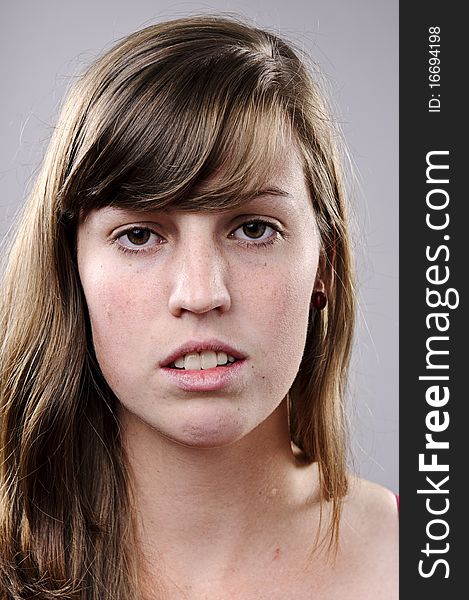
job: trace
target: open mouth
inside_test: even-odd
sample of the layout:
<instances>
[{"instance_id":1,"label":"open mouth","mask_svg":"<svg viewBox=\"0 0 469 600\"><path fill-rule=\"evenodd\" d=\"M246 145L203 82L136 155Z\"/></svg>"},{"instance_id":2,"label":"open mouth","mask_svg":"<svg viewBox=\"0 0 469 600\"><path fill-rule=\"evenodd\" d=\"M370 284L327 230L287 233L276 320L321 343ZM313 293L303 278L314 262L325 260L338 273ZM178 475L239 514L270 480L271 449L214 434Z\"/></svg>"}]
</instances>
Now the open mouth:
<instances>
[{"instance_id":1,"label":"open mouth","mask_svg":"<svg viewBox=\"0 0 469 600\"><path fill-rule=\"evenodd\" d=\"M187 354L184 357L184 365L179 366L182 358L168 364L162 368L163 373L169 380L171 384L186 392L210 392L222 390L234 384L235 381L242 381L243 366L247 362L245 358L238 358L231 357L232 361L227 358L225 363L217 364L204 361L203 367L194 358L195 365L191 364L191 360L187 360Z\"/></svg>"},{"instance_id":2,"label":"open mouth","mask_svg":"<svg viewBox=\"0 0 469 600\"><path fill-rule=\"evenodd\" d=\"M212 355L208 357L197 354L190 354L167 365L167 368L183 371L213 370L222 367L229 367L240 360L230 355L226 355L225 353L220 352L218 353L211 353Z\"/></svg>"}]
</instances>

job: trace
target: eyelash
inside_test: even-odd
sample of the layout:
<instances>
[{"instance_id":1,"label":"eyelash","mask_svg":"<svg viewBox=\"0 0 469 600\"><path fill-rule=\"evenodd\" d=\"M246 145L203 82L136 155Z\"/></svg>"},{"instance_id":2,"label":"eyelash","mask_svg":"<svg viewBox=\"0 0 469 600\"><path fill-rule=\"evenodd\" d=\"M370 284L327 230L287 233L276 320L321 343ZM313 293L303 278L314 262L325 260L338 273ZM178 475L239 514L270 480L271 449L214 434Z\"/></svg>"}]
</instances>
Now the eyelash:
<instances>
[{"instance_id":1,"label":"eyelash","mask_svg":"<svg viewBox=\"0 0 469 600\"><path fill-rule=\"evenodd\" d=\"M146 248L136 249L130 248L118 243L118 240L123 237L128 233L136 229L143 231L148 231L157 235L153 230L148 227L141 227L135 226L119 233L112 241L117 244L119 251L132 254L137 254L150 252L154 250L154 246ZM269 247L276 243L279 238L277 235L273 235L269 239L259 242L238 239L237 242L241 245L249 249L256 248L256 249ZM277 226L270 222L259 218L254 218L240 224L234 231L246 225L257 223L268 226L276 232L282 237L285 237L285 233L284 235Z\"/></svg>"},{"instance_id":2,"label":"eyelash","mask_svg":"<svg viewBox=\"0 0 469 600\"><path fill-rule=\"evenodd\" d=\"M236 229L242 228L244 225L248 225L256 223L267 226L274 230L278 235L272 235L266 240L260 242L250 241L243 239L238 239L237 242L241 245L249 249L252 248L265 248L273 245L279 240L279 236L281 237L285 237L284 235L276 225L270 222L260 218L254 218L240 224Z\"/></svg>"}]
</instances>

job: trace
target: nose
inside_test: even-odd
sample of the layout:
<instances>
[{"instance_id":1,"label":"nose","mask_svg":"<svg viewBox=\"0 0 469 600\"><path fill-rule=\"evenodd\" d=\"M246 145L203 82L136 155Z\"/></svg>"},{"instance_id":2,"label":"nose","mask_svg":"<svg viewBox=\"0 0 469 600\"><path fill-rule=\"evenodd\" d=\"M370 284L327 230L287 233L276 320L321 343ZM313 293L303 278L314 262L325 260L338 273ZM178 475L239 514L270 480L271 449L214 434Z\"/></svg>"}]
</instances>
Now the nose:
<instances>
[{"instance_id":1,"label":"nose","mask_svg":"<svg viewBox=\"0 0 469 600\"><path fill-rule=\"evenodd\" d=\"M220 251L214 244L213 239L195 240L193 236L190 241L180 246L173 264L172 283L169 299L169 311L175 316L180 316L185 311L201 314L217 309L221 313L228 311L231 305L231 297L226 284L227 274L227 268L226 263Z\"/></svg>"}]
</instances>

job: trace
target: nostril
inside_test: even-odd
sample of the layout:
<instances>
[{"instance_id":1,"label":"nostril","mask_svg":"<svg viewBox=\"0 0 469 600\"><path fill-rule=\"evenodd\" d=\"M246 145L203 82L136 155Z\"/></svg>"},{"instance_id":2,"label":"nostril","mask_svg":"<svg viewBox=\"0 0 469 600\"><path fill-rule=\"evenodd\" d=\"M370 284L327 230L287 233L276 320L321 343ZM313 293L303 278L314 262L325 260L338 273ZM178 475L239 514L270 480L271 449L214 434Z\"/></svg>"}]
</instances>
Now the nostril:
<instances>
[{"instance_id":1,"label":"nostril","mask_svg":"<svg viewBox=\"0 0 469 600\"><path fill-rule=\"evenodd\" d=\"M179 316L185 311L197 314L203 314L215 310L221 312L225 312L229 310L231 306L231 297L226 287L220 287L216 290L205 287L199 290L191 290L187 287L175 291L171 296L169 300L169 308L172 314Z\"/></svg>"}]
</instances>

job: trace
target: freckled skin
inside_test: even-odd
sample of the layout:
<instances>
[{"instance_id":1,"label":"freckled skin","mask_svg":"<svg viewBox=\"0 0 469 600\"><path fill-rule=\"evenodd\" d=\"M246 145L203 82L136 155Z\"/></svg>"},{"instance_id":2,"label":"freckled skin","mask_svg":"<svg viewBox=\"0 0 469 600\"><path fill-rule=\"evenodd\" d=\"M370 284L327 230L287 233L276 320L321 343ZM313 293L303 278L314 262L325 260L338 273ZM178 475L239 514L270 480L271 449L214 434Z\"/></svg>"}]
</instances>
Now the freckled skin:
<instances>
[{"instance_id":1,"label":"freckled skin","mask_svg":"<svg viewBox=\"0 0 469 600\"><path fill-rule=\"evenodd\" d=\"M282 159L278 171L268 183L286 190L292 197L258 198L247 205L224 214L185 213L174 211L165 215L155 212L144 214L110 208L93 211L78 226L78 268L90 315L94 347L103 374L121 404L123 418L141 422L164 436L182 444L201 447L223 446L239 440L272 415L288 391L297 373L304 349L310 300L318 270L320 242L312 206L299 159L293 149L288 160ZM218 337L238 347L248 356L247 367L232 385L216 392L188 393L170 384L157 364L187 339ZM236 241L250 239L242 229L246 214L281 223L289 236L265 248L246 248ZM149 252L134 254L123 253L110 238L130 224L153 227L164 242ZM235 230L237 238L228 237Z\"/></svg>"}]
</instances>

